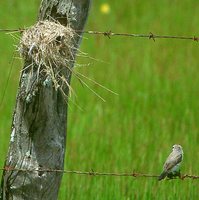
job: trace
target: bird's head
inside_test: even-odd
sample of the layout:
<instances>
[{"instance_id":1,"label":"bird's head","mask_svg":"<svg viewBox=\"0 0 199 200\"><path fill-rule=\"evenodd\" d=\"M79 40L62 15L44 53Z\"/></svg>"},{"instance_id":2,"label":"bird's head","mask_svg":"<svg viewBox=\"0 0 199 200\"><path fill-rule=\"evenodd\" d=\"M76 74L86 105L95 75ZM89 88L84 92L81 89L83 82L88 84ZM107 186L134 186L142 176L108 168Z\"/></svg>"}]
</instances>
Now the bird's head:
<instances>
[{"instance_id":1,"label":"bird's head","mask_svg":"<svg viewBox=\"0 0 199 200\"><path fill-rule=\"evenodd\" d=\"M172 150L175 151L182 151L182 146L178 144L174 144L176 145L173 145Z\"/></svg>"}]
</instances>

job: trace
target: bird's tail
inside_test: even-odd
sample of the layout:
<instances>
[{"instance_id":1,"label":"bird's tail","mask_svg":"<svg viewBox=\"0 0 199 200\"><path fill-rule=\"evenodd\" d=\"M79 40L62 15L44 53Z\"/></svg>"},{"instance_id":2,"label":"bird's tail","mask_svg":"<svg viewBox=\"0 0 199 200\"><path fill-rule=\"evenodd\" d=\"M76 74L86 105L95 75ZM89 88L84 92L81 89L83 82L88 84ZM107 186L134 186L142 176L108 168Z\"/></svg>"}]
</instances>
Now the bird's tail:
<instances>
[{"instance_id":1,"label":"bird's tail","mask_svg":"<svg viewBox=\"0 0 199 200\"><path fill-rule=\"evenodd\" d=\"M163 179L167 176L167 172L163 171L158 178L158 181L161 181Z\"/></svg>"}]
</instances>

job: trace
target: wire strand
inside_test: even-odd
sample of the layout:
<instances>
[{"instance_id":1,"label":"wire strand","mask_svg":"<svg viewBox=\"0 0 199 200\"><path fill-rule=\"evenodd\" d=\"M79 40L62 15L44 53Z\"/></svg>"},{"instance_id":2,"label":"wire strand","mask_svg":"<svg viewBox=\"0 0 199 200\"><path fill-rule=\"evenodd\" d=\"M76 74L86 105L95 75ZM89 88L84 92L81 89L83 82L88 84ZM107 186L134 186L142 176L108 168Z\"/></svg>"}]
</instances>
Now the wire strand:
<instances>
[{"instance_id":1,"label":"wire strand","mask_svg":"<svg viewBox=\"0 0 199 200\"><path fill-rule=\"evenodd\" d=\"M52 169L48 169L36 168L32 169L14 168L10 166L7 166L3 168L0 168L1 171L15 171L28 173L33 172L42 172L55 173L72 174L80 175L95 176L107 176L124 177L132 177L136 178L140 177L149 178L157 178L160 176L151 174L134 172L130 173L106 172L97 172L93 170L89 171L84 171L70 170ZM185 175L181 175L180 179L183 180L188 178L191 179L199 179L199 176L195 175L183 174Z\"/></svg>"},{"instance_id":2,"label":"wire strand","mask_svg":"<svg viewBox=\"0 0 199 200\"><path fill-rule=\"evenodd\" d=\"M100 35L108 37L109 39L114 36L131 37L145 38L152 39L154 42L156 38L157 39L173 39L184 40L188 40L199 41L199 37L193 36L182 36L164 35L158 35L154 34L151 32L148 34L143 34L125 33L118 33L110 31L104 31L106 32L99 31L85 30L87 31L76 30L75 29L76 33L81 33L93 35ZM22 29L21 28L17 29L0 29L0 32L5 32L10 33L19 32L21 33L26 30L26 28Z\"/></svg>"}]
</instances>

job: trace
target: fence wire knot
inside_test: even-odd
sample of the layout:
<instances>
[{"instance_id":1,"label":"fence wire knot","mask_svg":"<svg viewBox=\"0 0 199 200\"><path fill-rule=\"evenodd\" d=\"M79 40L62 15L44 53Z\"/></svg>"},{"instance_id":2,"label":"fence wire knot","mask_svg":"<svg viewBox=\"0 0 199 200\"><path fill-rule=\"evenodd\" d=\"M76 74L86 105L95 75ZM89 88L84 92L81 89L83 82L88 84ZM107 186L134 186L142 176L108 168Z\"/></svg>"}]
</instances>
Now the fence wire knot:
<instances>
[{"instance_id":1,"label":"fence wire knot","mask_svg":"<svg viewBox=\"0 0 199 200\"><path fill-rule=\"evenodd\" d=\"M138 174L133 172L132 175L133 177L137 177L138 175Z\"/></svg>"},{"instance_id":2,"label":"fence wire knot","mask_svg":"<svg viewBox=\"0 0 199 200\"><path fill-rule=\"evenodd\" d=\"M108 37L110 39L112 38L110 37L112 34L112 32L110 31L106 31L108 32L104 32L104 36Z\"/></svg>"},{"instance_id":3,"label":"fence wire knot","mask_svg":"<svg viewBox=\"0 0 199 200\"><path fill-rule=\"evenodd\" d=\"M153 39L154 43L155 41L155 36L151 31L149 34L149 39Z\"/></svg>"},{"instance_id":4,"label":"fence wire knot","mask_svg":"<svg viewBox=\"0 0 199 200\"><path fill-rule=\"evenodd\" d=\"M90 170L89 175L94 176L95 176L95 173L93 169L91 169L91 172Z\"/></svg>"},{"instance_id":5,"label":"fence wire knot","mask_svg":"<svg viewBox=\"0 0 199 200\"><path fill-rule=\"evenodd\" d=\"M195 36L193 38L194 41L198 42L199 40L199 38Z\"/></svg>"}]
</instances>

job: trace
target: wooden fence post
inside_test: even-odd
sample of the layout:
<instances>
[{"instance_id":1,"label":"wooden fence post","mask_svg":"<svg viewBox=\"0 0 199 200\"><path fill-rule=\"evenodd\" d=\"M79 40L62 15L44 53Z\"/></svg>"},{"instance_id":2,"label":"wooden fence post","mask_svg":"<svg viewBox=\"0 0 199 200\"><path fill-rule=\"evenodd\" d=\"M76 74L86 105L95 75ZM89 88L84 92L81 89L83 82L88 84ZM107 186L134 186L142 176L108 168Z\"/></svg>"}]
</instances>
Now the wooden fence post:
<instances>
[{"instance_id":1,"label":"wooden fence post","mask_svg":"<svg viewBox=\"0 0 199 200\"><path fill-rule=\"evenodd\" d=\"M42 59L39 57L43 55L42 49L34 42L28 50L23 47L24 43L21 44L21 49L24 60L24 66L21 75L16 104L13 116L13 120L11 130L11 136L9 148L5 163L1 186L0 199L7 200L37 199L48 200L53 200L57 199L62 176L63 173L46 171L36 171L44 169L64 169L64 158L66 146L67 99L72 69L74 63L75 57L81 38L81 34L74 31L72 40L69 35L66 36L62 34L57 36L49 45L57 45L55 55L60 54L62 61L55 61L51 54L47 53L46 57ZM87 18L90 2L90 0L43 0L40 6L39 21L47 20L61 27L69 27L75 30L82 31ZM65 42L70 39L72 48L66 47ZM65 63L63 64L64 56L72 58ZM44 30L44 32L38 36L42 38L48 32ZM53 79L52 74L57 74L60 76L54 77L55 81ZM12 170L14 169L23 169L26 171ZM38 26L42 25L48 22L38 24ZM51 69L53 73L47 70ZM62 84L67 81L67 84ZM37 170L31 171L33 169Z\"/></svg>"}]
</instances>

